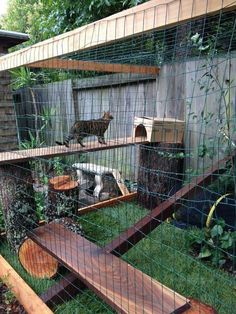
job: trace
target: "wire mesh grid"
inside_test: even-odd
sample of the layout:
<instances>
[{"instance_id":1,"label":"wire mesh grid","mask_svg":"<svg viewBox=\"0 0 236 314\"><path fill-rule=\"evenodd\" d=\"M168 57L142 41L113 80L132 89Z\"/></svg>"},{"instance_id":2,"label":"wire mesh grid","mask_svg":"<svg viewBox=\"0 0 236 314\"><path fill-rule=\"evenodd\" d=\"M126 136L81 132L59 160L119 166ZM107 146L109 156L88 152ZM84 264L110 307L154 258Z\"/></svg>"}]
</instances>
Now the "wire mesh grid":
<instances>
[{"instance_id":1,"label":"wire mesh grid","mask_svg":"<svg viewBox=\"0 0 236 314\"><path fill-rule=\"evenodd\" d=\"M37 65L11 70L11 79L8 72L0 72L2 93L1 106L2 113L0 167L1 227L4 232L0 246L1 254L11 262L47 304L58 313L111 313L115 311L127 313L184 313L198 299L196 313L208 313L213 306L219 313L235 313L235 259L236 237L235 182L235 11L221 10L212 15L204 14L197 18L145 32L145 14L142 15L144 32L124 39L73 52ZM54 40L54 53L64 49ZM76 47L76 36L66 44ZM158 69L158 75L149 72L151 67ZM156 15L161 7L156 6ZM123 28L128 27L124 19ZM116 26L117 34L122 31ZM109 38L109 29L105 31Z\"/></svg>"}]
</instances>

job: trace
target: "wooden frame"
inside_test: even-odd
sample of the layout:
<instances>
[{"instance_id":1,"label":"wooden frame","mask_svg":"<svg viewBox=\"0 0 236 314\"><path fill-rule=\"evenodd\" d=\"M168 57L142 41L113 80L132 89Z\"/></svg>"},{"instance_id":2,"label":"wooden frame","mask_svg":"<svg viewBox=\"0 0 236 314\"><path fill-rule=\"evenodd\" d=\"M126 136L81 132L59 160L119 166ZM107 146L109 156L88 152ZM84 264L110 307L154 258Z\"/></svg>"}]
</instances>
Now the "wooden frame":
<instances>
[{"instance_id":1,"label":"wooden frame","mask_svg":"<svg viewBox=\"0 0 236 314\"><path fill-rule=\"evenodd\" d=\"M124 254L131 248L141 240L158 226L165 220L170 217L173 212L181 206L180 200L189 197L195 193L197 189L201 188L205 185L207 185L217 179L216 173L217 175L226 170L220 168L224 167L229 158L225 158L212 166L212 168L208 169L205 174L197 177L197 179L186 185L179 190L173 195L168 199L155 208L147 215L139 221L133 226L129 228L121 234L115 239L110 243L104 247L105 251L113 254L119 256Z\"/></svg>"},{"instance_id":2,"label":"wooden frame","mask_svg":"<svg viewBox=\"0 0 236 314\"><path fill-rule=\"evenodd\" d=\"M156 75L160 72L160 68L155 66L143 66L128 64L115 64L95 62L88 61L72 60L60 59L56 59L46 60L45 61L37 62L30 64L29 67L38 68L64 69L69 70L73 70L94 71L101 72L122 73L126 73L147 74Z\"/></svg>"},{"instance_id":3,"label":"wooden frame","mask_svg":"<svg viewBox=\"0 0 236 314\"><path fill-rule=\"evenodd\" d=\"M80 209L78 209L78 213L79 215L83 215L88 213L92 211L98 210L98 209L116 205L122 202L127 201L125 202L131 201L135 199L137 195L137 192L133 192L126 195L124 195L117 197L104 201L94 204L90 205Z\"/></svg>"},{"instance_id":4,"label":"wooden frame","mask_svg":"<svg viewBox=\"0 0 236 314\"><path fill-rule=\"evenodd\" d=\"M4 258L0 254L0 277L2 280L14 294L18 300L23 306L27 313L31 314L51 314L53 313L41 299L37 295L25 282L16 272Z\"/></svg>"},{"instance_id":5,"label":"wooden frame","mask_svg":"<svg viewBox=\"0 0 236 314\"><path fill-rule=\"evenodd\" d=\"M93 23L86 25L74 30L52 38L4 56L0 57L0 71L2 71L18 67L29 65L36 62L64 56L79 51L107 44L119 40L154 30L166 28L206 15L215 14L221 10L232 10L236 8L236 3L231 0L164 0L153 0L127 10L118 13Z\"/></svg>"}]
</instances>

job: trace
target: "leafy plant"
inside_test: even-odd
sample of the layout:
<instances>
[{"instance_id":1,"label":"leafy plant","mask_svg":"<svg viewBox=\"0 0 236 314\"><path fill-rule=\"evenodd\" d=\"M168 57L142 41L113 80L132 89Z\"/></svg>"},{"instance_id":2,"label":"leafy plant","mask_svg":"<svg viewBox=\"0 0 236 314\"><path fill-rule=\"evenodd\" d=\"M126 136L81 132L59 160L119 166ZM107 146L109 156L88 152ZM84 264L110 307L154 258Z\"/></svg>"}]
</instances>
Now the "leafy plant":
<instances>
[{"instance_id":1,"label":"leafy plant","mask_svg":"<svg viewBox=\"0 0 236 314\"><path fill-rule=\"evenodd\" d=\"M226 230L224 220L217 220L211 227L207 228L207 227L203 229L202 233L197 235L193 234L190 240L191 248L198 252L197 258L209 261L212 265L217 267L221 267L228 262L232 262L233 268L236 261L235 251L236 247L236 232L231 232L230 230Z\"/></svg>"}]
</instances>

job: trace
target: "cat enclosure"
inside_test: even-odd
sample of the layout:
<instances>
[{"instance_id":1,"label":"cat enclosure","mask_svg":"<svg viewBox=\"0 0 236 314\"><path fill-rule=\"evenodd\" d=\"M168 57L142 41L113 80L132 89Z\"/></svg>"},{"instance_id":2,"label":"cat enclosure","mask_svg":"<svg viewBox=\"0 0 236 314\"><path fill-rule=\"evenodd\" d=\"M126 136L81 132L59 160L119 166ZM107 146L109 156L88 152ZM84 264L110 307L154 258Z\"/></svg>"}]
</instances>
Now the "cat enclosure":
<instances>
[{"instance_id":1,"label":"cat enclosure","mask_svg":"<svg viewBox=\"0 0 236 314\"><path fill-rule=\"evenodd\" d=\"M235 0L152 0L88 25L0 57L1 118L0 187L1 211L5 223L0 244L1 258L0 277L10 286L29 313L37 313L27 305L27 298L16 289L12 275L17 276L9 267L3 257L13 265L35 291L28 290L41 312L76 313L216 313L233 313L235 308L236 237L235 112L236 35Z\"/></svg>"}]
</instances>

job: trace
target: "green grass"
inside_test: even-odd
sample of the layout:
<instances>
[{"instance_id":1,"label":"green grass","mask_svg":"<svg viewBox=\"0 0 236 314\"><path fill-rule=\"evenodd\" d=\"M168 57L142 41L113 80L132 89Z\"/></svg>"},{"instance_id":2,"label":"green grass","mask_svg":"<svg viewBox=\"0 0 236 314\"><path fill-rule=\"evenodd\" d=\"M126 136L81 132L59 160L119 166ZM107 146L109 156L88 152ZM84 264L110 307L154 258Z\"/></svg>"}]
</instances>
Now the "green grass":
<instances>
[{"instance_id":1,"label":"green grass","mask_svg":"<svg viewBox=\"0 0 236 314\"><path fill-rule=\"evenodd\" d=\"M209 266L196 259L189 255L189 237L192 232L201 232L197 230L180 230L169 224L164 223L155 230L147 237L141 241L122 257L128 262L159 281L163 284L187 297L192 297L198 299L215 307L220 314L231 314L235 312L236 304L236 291L235 278L223 271ZM140 207L134 203L128 203L115 207L107 208L82 216L79 220L82 225L86 235L90 240L104 246L121 232L147 214L148 211ZM71 314L77 313L81 314L94 313L112 313L111 309L91 292L86 290L74 299L56 308L56 313ZM11 253L5 244L0 247L1 252L12 265L30 285L37 293L41 293L55 281L52 280L35 280L26 273L19 264L16 257Z\"/></svg>"}]
</instances>

